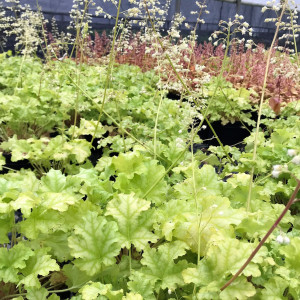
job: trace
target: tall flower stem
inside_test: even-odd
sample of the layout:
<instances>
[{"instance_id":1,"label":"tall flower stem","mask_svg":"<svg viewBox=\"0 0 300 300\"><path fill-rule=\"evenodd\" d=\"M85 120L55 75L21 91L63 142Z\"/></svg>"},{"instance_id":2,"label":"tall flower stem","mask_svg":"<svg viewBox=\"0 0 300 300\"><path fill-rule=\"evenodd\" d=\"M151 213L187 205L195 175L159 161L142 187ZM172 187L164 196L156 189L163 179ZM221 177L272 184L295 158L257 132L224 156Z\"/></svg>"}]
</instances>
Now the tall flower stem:
<instances>
[{"instance_id":1,"label":"tall flower stem","mask_svg":"<svg viewBox=\"0 0 300 300\"><path fill-rule=\"evenodd\" d=\"M266 67L260 101L258 116L256 127L256 131L254 141L253 155L252 159L254 163L256 160L257 152L258 138L260 125L262 110L263 102L265 94L267 81L269 70L272 53L278 34L281 21L285 11L287 4L288 0L285 0L282 7L281 13L277 22L276 29L270 48L268 53ZM248 195L246 205L246 210L249 211L250 209L251 199L252 189L254 174L254 165L251 170Z\"/></svg>"}]
</instances>

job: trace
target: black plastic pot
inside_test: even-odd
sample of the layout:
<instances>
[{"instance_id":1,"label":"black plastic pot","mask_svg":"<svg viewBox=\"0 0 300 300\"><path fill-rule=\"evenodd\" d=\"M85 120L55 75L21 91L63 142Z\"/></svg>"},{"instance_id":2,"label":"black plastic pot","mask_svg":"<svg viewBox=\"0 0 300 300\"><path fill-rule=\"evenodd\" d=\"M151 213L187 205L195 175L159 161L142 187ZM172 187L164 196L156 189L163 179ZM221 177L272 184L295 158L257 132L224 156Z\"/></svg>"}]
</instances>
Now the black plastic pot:
<instances>
[{"instance_id":1,"label":"black plastic pot","mask_svg":"<svg viewBox=\"0 0 300 300\"><path fill-rule=\"evenodd\" d=\"M229 123L231 124L222 125L220 120L219 121L211 123L211 124L213 128L223 145L227 145L231 146L242 142L245 138L249 136L249 131L244 128L243 127L241 123L242 122L236 122L233 124ZM198 134L205 144L212 146L218 146L219 144L212 131L205 121L203 124L207 127L206 128L199 131Z\"/></svg>"},{"instance_id":2,"label":"black plastic pot","mask_svg":"<svg viewBox=\"0 0 300 300\"><path fill-rule=\"evenodd\" d=\"M22 169L26 169L35 170L27 159L21 160L16 162L12 162L11 159L11 154L9 153L5 153L5 152L1 154L5 157L6 162L5 167L1 172L0 170L0 174L5 174L9 172L10 170L11 169L17 171L21 170Z\"/></svg>"}]
</instances>

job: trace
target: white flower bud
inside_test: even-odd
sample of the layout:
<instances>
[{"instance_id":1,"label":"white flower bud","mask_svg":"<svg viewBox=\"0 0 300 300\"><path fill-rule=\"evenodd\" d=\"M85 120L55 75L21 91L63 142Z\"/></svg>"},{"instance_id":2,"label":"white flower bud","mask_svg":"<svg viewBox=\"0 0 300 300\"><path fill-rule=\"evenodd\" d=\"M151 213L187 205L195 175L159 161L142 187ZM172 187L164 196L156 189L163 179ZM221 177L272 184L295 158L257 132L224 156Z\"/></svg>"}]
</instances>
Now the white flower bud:
<instances>
[{"instance_id":1,"label":"white flower bud","mask_svg":"<svg viewBox=\"0 0 300 300\"><path fill-rule=\"evenodd\" d=\"M273 168L274 171L281 171L282 170L282 166L280 165L274 165Z\"/></svg>"},{"instance_id":2,"label":"white flower bud","mask_svg":"<svg viewBox=\"0 0 300 300\"><path fill-rule=\"evenodd\" d=\"M295 155L291 161L293 163L297 165L300 165L300 155L297 155L296 157Z\"/></svg>"},{"instance_id":3,"label":"white flower bud","mask_svg":"<svg viewBox=\"0 0 300 300\"><path fill-rule=\"evenodd\" d=\"M290 240L286 235L283 239L283 244L288 245L290 242Z\"/></svg>"},{"instance_id":4,"label":"white flower bud","mask_svg":"<svg viewBox=\"0 0 300 300\"><path fill-rule=\"evenodd\" d=\"M292 157L294 157L297 153L297 151L293 149L288 149L287 154Z\"/></svg>"},{"instance_id":5,"label":"white flower bud","mask_svg":"<svg viewBox=\"0 0 300 300\"><path fill-rule=\"evenodd\" d=\"M284 240L283 236L279 235L280 236L277 236L276 240L279 244L283 244Z\"/></svg>"},{"instance_id":6,"label":"white flower bud","mask_svg":"<svg viewBox=\"0 0 300 300\"><path fill-rule=\"evenodd\" d=\"M268 9L266 8L268 7L264 6L261 11L263 13Z\"/></svg>"},{"instance_id":7,"label":"white flower bud","mask_svg":"<svg viewBox=\"0 0 300 300\"><path fill-rule=\"evenodd\" d=\"M172 294L172 290L170 289L168 289L168 294L171 295Z\"/></svg>"},{"instance_id":8,"label":"white flower bud","mask_svg":"<svg viewBox=\"0 0 300 300\"><path fill-rule=\"evenodd\" d=\"M278 178L281 172L279 171L274 171L273 169L272 173L272 177L274 178Z\"/></svg>"}]
</instances>

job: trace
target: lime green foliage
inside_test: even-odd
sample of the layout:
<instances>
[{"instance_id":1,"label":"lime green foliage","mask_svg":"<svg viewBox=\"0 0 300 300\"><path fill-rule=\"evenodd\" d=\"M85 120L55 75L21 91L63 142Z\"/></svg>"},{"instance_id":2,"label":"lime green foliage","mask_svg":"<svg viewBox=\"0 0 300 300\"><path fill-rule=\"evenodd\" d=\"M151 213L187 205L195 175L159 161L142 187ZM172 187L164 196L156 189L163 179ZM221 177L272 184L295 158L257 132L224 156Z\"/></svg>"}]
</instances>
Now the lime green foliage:
<instances>
[{"instance_id":1,"label":"lime green foliage","mask_svg":"<svg viewBox=\"0 0 300 300\"><path fill-rule=\"evenodd\" d=\"M183 285L182 271L188 266L187 261L183 260L177 263L173 261L186 253L187 245L179 241L176 241L172 243L167 243L161 246L156 249L146 248L144 252L143 258L141 262L143 266L133 277L133 281L139 277L139 273L143 274L142 275L142 279L144 278L149 281L156 291L167 288L172 289L176 289L177 285Z\"/></svg>"},{"instance_id":2,"label":"lime green foliage","mask_svg":"<svg viewBox=\"0 0 300 300\"><path fill-rule=\"evenodd\" d=\"M253 165L257 184L253 184L254 192L253 199L259 198L270 202L270 195L285 195L284 201L290 196L296 184L294 176L299 179L300 177L300 165L292 162L293 157L288 154L288 150L291 149L296 153L300 153L300 121L298 117L291 116L289 119L281 118L274 120L270 119L270 124L266 124L266 128L265 132L260 132L258 140L257 157L255 161L252 160L252 156L254 139L254 132L246 140L245 152L241 152L232 147L228 147L227 149L239 163L235 166L228 164L226 158L219 147L210 147L210 150L222 159L222 164L224 165L223 176L231 176L232 172L239 172L243 173L249 171ZM233 185L239 190L240 198L246 199L240 194L242 193L245 195L247 191L246 175L238 174L238 178ZM271 176L274 164L282 166L279 176ZM252 201L253 208L258 204ZM232 179L228 180L233 183Z\"/></svg>"},{"instance_id":3,"label":"lime green foliage","mask_svg":"<svg viewBox=\"0 0 300 300\"><path fill-rule=\"evenodd\" d=\"M292 208L292 214L288 213L241 275L224 292L219 289L243 264L282 211L295 186L300 174L297 156L300 152L299 118L293 117L274 118L272 112L266 110L265 130L260 132L256 161L252 162L253 134L245 140L245 152L230 146L225 147L236 163L232 165L219 147L210 147L210 153L185 151L191 137L188 129L194 118L202 118L190 102L173 101L166 97L166 91L157 89L158 78L151 72L143 73L136 67L116 65L113 75L114 79L108 87L105 104L98 123L103 100L106 72L106 67L82 65L79 89L74 81L78 68L74 62L67 60L63 63L53 62L48 65L33 59L25 60L18 85L13 81L22 61L18 57L2 58L0 77L0 112L1 150L12 156L6 161L13 165L27 159L33 170L9 170L1 152L0 161L0 288L14 287L15 299L59 299L62 291L73 292L72 300L107 299L133 300L198 299L280 299L295 300L300 293L299 271L300 225L297 202ZM250 91L233 89L230 84L221 83L213 99L216 83L214 79L203 88L203 97L208 100L210 119L229 123L240 119L251 125L248 100ZM255 172L249 212L245 209L249 189L250 171L254 164ZM280 173L272 177L273 165L282 165ZM101 157L92 157L100 147ZM78 119L74 121L76 102ZM194 142L202 142L195 135Z\"/></svg>"},{"instance_id":4,"label":"lime green foliage","mask_svg":"<svg viewBox=\"0 0 300 300\"><path fill-rule=\"evenodd\" d=\"M15 246L15 247L8 251L7 249L3 248L0 249L1 254L0 263L1 270L0 273L1 280L5 282L10 282L17 283L19 280L18 272L26 267L26 260L28 260L30 256L34 255L33 251L30 248L26 247L22 244L19 244Z\"/></svg>"},{"instance_id":5,"label":"lime green foliage","mask_svg":"<svg viewBox=\"0 0 300 300\"><path fill-rule=\"evenodd\" d=\"M91 153L89 148L91 148L90 143L82 139L75 139L71 141L67 141L65 137L59 135L52 139L46 138L37 139L35 138L31 138L26 140L18 139L15 134L14 137L10 138L7 142L3 142L1 145L3 149L12 153L12 161L16 162L21 160L28 159L37 169L48 170L52 167L58 165L61 169L68 167L70 163L84 163Z\"/></svg>"},{"instance_id":6,"label":"lime green foliage","mask_svg":"<svg viewBox=\"0 0 300 300\"><path fill-rule=\"evenodd\" d=\"M127 195L123 194L119 194L116 198L110 201L108 205L106 214L112 216L118 224L120 234L121 232L122 238L121 236L122 247L130 248L132 244L139 250L144 249L149 242L155 242L158 238L149 229L151 224L147 218L151 215L143 214L143 212L149 209L151 203L142 199L139 199L135 197L134 193Z\"/></svg>"},{"instance_id":7,"label":"lime green foliage","mask_svg":"<svg viewBox=\"0 0 300 300\"><path fill-rule=\"evenodd\" d=\"M74 234L68 240L69 247L71 248L71 253L73 257L77 258L75 261L75 265L89 274L93 275L101 271L102 265L107 266L115 263L114 256L116 256L120 250L120 242L119 235L117 231L117 224L114 222L107 222L105 218L99 216L94 212L89 212L79 224L75 226Z\"/></svg>"},{"instance_id":8,"label":"lime green foliage","mask_svg":"<svg viewBox=\"0 0 300 300\"><path fill-rule=\"evenodd\" d=\"M118 300L123 298L123 290L116 291L112 291L112 285L105 285L99 282L93 283L92 282L87 284L78 291L82 294L82 299L85 300L92 300L97 299L98 295L106 296L105 300L106 299L114 300Z\"/></svg>"},{"instance_id":9,"label":"lime green foliage","mask_svg":"<svg viewBox=\"0 0 300 300\"><path fill-rule=\"evenodd\" d=\"M237 89L234 88L231 83L220 77L216 78L212 78L212 81L206 85L203 91L203 96L206 100L209 107L208 112L209 117L210 115L210 121L221 121L223 125L229 123L233 123L237 121L241 121L249 125L253 125L256 123L251 119L251 115L250 111L254 110L249 100L250 96L254 91L243 88Z\"/></svg>"}]
</instances>

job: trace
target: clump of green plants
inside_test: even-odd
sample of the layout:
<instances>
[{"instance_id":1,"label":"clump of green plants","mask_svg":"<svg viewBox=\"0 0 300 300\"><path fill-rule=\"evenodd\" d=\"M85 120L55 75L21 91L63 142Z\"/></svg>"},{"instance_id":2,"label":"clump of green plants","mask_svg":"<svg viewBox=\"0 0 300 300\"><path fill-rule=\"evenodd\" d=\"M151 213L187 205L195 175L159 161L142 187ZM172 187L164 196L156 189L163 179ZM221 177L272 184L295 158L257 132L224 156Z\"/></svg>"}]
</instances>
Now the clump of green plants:
<instances>
[{"instance_id":1,"label":"clump of green plants","mask_svg":"<svg viewBox=\"0 0 300 300\"><path fill-rule=\"evenodd\" d=\"M285 11L289 12L292 25L295 16L287 0L272 8L279 12L277 17L276 32L270 49L250 48L251 41L237 38L252 33L250 26L238 14L231 20L220 22L221 29L212 34L213 44L207 44L201 53L197 45L197 25L204 22L202 15L208 13L205 3L196 2L197 23L187 36L181 39L179 29L185 22L184 16L176 14L168 32L162 33L170 0L163 9L157 1L132 1L130 10L122 11L122 0L110 0L116 9L114 17L94 0L75 1L71 13L71 23L67 33L59 33L52 20L52 35L48 31L40 9L35 13L15 0L10 2L10 10L17 13L4 20L5 13L0 13L1 20L8 22L0 28L16 38L15 56L8 52L1 53L0 61L0 299L51 299L90 300L97 299L144 300L182 299L298 299L300 292L299 270L300 240L299 203L300 178L299 99L288 97L282 85L297 78L297 74L270 87L281 75L276 64L287 57L276 60L275 43ZM248 130L249 136L236 145L222 143L214 128L214 122L239 124ZM96 37L98 45L89 38L93 13L114 19L115 25L110 36ZM251 85L247 74L258 65L266 67L257 71L262 82ZM234 79L234 63L239 59L246 82ZM142 31L133 38L130 18L137 18ZM206 146L211 142L204 137L209 129L220 146ZM137 49L140 56L130 62L127 57ZM296 47L289 64L296 64L298 54ZM288 100L278 108L274 104L278 98ZM146 67L141 65L146 61L143 55L151 59ZM263 63L251 64L259 56ZM98 49L101 55L93 54L92 49ZM43 53L43 59L37 58L36 53ZM241 49L244 41L248 50ZM295 36L296 30L293 24L291 29ZM219 72L212 71L218 65ZM210 61L206 56L212 53Z\"/></svg>"}]
</instances>

